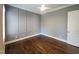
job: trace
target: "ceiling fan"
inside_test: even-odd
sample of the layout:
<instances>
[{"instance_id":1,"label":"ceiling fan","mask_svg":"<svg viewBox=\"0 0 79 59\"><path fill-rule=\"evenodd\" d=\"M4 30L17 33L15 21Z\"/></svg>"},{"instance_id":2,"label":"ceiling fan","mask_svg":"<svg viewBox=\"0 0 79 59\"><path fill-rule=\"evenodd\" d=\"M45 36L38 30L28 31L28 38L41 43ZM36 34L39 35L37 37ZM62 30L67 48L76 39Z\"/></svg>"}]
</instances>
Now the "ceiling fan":
<instances>
[{"instance_id":1,"label":"ceiling fan","mask_svg":"<svg viewBox=\"0 0 79 59\"><path fill-rule=\"evenodd\" d=\"M40 8L39 6L39 8L41 12L46 10L51 8L46 7L45 4L42 4Z\"/></svg>"}]
</instances>

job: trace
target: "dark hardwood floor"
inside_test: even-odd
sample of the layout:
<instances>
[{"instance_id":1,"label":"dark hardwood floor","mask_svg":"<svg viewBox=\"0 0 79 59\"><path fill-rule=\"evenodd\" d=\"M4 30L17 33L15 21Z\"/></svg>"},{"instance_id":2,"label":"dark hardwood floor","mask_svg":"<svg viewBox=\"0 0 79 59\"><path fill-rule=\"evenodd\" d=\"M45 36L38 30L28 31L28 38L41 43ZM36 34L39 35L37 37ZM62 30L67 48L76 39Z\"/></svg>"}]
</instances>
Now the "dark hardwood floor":
<instances>
[{"instance_id":1,"label":"dark hardwood floor","mask_svg":"<svg viewBox=\"0 0 79 59\"><path fill-rule=\"evenodd\" d=\"M59 41L52 38L47 37L42 35L39 35L37 36L23 40L13 43L9 44L5 46L5 53L8 54L78 54L79 52L79 48L68 44L64 42Z\"/></svg>"}]
</instances>

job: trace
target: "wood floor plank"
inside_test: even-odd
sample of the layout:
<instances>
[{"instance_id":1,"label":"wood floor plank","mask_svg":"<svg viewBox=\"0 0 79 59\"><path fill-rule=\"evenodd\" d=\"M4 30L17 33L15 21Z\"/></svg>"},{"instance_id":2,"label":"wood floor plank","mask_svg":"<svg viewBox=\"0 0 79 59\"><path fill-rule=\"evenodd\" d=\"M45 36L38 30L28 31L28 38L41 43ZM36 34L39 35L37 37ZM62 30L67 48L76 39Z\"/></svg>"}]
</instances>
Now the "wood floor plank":
<instances>
[{"instance_id":1,"label":"wood floor plank","mask_svg":"<svg viewBox=\"0 0 79 59\"><path fill-rule=\"evenodd\" d=\"M55 39L41 35L39 35L37 36L23 40L13 43L9 44L5 46L5 53L8 54L78 54L79 52L79 48L71 45L64 42L59 41Z\"/></svg>"}]
</instances>

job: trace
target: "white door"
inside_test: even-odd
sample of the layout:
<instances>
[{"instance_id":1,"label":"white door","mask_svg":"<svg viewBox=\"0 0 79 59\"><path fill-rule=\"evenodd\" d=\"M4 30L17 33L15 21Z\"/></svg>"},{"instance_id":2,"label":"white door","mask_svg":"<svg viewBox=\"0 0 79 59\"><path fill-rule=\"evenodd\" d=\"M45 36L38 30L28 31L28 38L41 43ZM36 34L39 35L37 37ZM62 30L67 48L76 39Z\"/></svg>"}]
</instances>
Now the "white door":
<instances>
[{"instance_id":1,"label":"white door","mask_svg":"<svg viewBox=\"0 0 79 59\"><path fill-rule=\"evenodd\" d=\"M79 47L79 10L74 11L68 12L68 43L69 43L75 46Z\"/></svg>"}]
</instances>

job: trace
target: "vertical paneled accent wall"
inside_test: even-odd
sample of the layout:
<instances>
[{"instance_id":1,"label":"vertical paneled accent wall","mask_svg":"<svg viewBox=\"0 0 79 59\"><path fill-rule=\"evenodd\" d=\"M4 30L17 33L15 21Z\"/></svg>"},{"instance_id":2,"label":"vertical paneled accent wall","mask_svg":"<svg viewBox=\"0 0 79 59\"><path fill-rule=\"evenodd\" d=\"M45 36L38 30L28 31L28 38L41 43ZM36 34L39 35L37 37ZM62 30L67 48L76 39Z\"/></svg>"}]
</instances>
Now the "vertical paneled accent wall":
<instances>
[{"instance_id":1,"label":"vertical paneled accent wall","mask_svg":"<svg viewBox=\"0 0 79 59\"><path fill-rule=\"evenodd\" d=\"M6 9L6 14L5 18L6 16L5 20L6 26L5 24L6 29L5 27L6 33L6 40L16 39L15 38L15 36L19 35L18 34L18 8L11 7L7 6Z\"/></svg>"},{"instance_id":2,"label":"vertical paneled accent wall","mask_svg":"<svg viewBox=\"0 0 79 59\"><path fill-rule=\"evenodd\" d=\"M7 5L6 6L6 16L5 20L6 26L5 24L6 28L6 41L16 40L17 38L21 38L32 35L38 34L40 31L40 24L41 16L37 14L26 11L18 8Z\"/></svg>"}]
</instances>

